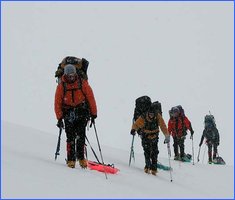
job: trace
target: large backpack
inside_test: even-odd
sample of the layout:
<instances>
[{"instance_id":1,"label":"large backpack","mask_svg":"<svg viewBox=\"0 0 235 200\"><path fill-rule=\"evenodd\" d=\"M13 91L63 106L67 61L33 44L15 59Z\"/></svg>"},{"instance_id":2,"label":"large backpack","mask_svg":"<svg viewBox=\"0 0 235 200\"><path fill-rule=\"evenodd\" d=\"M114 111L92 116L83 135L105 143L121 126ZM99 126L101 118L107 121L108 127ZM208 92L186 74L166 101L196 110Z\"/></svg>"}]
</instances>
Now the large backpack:
<instances>
[{"instance_id":1,"label":"large backpack","mask_svg":"<svg viewBox=\"0 0 235 200\"><path fill-rule=\"evenodd\" d=\"M204 119L204 124L206 129L216 127L215 119L213 115L209 114L211 115L206 115Z\"/></svg>"},{"instance_id":2,"label":"large backpack","mask_svg":"<svg viewBox=\"0 0 235 200\"><path fill-rule=\"evenodd\" d=\"M162 110L161 103L158 101L156 101L152 103L151 107L154 109L155 113L160 113L158 114L162 115Z\"/></svg>"},{"instance_id":3,"label":"large backpack","mask_svg":"<svg viewBox=\"0 0 235 200\"><path fill-rule=\"evenodd\" d=\"M61 77L63 76L64 72L64 67L68 64L74 65L75 66L79 81L78 82L78 90L81 90L82 94L83 92L84 97L85 95L82 89L82 81L83 79L88 80L87 71L89 63L85 58L80 59L80 58L75 57L71 56L66 56L59 65L56 72L55 71L55 76L57 79L58 85L61 81ZM88 118L90 115L90 109L87 100L85 100L85 101L82 105L83 109L86 110L86 114ZM64 81L63 83L63 93L64 97L67 91L67 85Z\"/></svg>"},{"instance_id":4,"label":"large backpack","mask_svg":"<svg viewBox=\"0 0 235 200\"><path fill-rule=\"evenodd\" d=\"M75 66L77 73L82 79L88 79L87 72L88 67L89 63L85 58L82 58L82 59L72 56L66 56L59 64L55 73L55 77L57 78L57 82L60 83L61 81L61 77L63 76L64 72L64 68L67 64L71 64Z\"/></svg>"},{"instance_id":5,"label":"large backpack","mask_svg":"<svg viewBox=\"0 0 235 200\"><path fill-rule=\"evenodd\" d=\"M169 110L170 119L172 119L173 115L172 117L173 110L174 108L178 108L180 113L180 115L178 116L185 117L185 113L183 107L180 105L176 106L175 106L170 109L172 110Z\"/></svg>"},{"instance_id":6,"label":"large backpack","mask_svg":"<svg viewBox=\"0 0 235 200\"><path fill-rule=\"evenodd\" d=\"M135 122L138 118L139 117L145 113L147 112L151 105L152 104L151 99L149 96L142 96L140 97L135 100L135 105L134 116L133 118Z\"/></svg>"}]
</instances>

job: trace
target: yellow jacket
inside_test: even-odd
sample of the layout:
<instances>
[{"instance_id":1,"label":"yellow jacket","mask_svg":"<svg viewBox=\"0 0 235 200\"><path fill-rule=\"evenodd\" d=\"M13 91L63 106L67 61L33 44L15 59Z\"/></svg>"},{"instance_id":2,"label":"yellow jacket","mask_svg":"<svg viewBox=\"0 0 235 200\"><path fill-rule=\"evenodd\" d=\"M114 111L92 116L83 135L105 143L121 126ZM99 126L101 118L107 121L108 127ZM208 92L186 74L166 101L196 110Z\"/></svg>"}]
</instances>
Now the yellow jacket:
<instances>
[{"instance_id":1,"label":"yellow jacket","mask_svg":"<svg viewBox=\"0 0 235 200\"><path fill-rule=\"evenodd\" d=\"M160 128L164 135L167 136L169 135L167 127L164 120L160 114L158 112L157 116L154 117L152 121L148 116L148 112L145 116L146 117L141 116L136 120L132 126L132 129L136 130L136 131L140 129L143 134L147 134L150 135L155 133L159 133L159 128L158 126L160 126ZM146 129L145 125L147 124L145 123L157 123L157 125L156 129L152 130Z\"/></svg>"}]
</instances>

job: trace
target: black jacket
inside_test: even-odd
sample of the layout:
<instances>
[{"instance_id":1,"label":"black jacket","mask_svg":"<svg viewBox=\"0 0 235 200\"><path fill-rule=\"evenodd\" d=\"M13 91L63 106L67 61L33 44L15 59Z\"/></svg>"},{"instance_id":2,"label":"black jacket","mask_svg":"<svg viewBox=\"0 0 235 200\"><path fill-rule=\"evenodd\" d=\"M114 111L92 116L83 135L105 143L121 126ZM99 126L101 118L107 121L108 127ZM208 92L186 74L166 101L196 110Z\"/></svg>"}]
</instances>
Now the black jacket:
<instances>
[{"instance_id":1,"label":"black jacket","mask_svg":"<svg viewBox=\"0 0 235 200\"><path fill-rule=\"evenodd\" d=\"M203 142L204 138L208 139L207 140L207 142L211 142L215 144L219 144L220 140L220 138L218 130L216 127L211 128L213 129L204 129L201 139L199 146L200 145L201 146Z\"/></svg>"}]
</instances>

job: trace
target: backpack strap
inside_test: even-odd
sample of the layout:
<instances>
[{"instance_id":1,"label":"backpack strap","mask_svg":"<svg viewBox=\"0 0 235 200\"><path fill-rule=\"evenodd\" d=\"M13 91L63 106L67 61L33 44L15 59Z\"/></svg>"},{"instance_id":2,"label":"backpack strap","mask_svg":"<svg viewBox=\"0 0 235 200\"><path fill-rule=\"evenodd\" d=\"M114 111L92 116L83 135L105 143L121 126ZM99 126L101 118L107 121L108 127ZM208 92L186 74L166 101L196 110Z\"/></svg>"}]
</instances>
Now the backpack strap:
<instances>
[{"instance_id":1,"label":"backpack strap","mask_svg":"<svg viewBox=\"0 0 235 200\"><path fill-rule=\"evenodd\" d=\"M85 94L82 89L82 81L81 77L78 76L78 81L79 79L78 83L78 90L81 90L81 91L86 98ZM65 82L61 82L63 83L64 97L66 93L68 91L67 88L67 83ZM73 90L77 90L77 89L70 89Z\"/></svg>"}]
</instances>

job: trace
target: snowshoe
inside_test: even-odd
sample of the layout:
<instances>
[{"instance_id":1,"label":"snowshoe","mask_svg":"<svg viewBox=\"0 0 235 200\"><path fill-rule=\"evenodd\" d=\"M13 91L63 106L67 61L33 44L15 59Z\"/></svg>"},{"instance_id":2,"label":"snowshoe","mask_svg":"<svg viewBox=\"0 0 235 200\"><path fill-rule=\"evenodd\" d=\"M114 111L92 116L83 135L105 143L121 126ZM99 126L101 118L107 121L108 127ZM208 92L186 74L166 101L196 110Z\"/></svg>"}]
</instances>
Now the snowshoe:
<instances>
[{"instance_id":1,"label":"snowshoe","mask_svg":"<svg viewBox=\"0 0 235 200\"><path fill-rule=\"evenodd\" d=\"M225 165L226 164L222 157L215 157L217 158L213 159L212 163L215 164L221 165Z\"/></svg>"},{"instance_id":2,"label":"snowshoe","mask_svg":"<svg viewBox=\"0 0 235 200\"><path fill-rule=\"evenodd\" d=\"M179 159L183 162L191 162L192 156L189 154L185 154L184 156Z\"/></svg>"},{"instance_id":3,"label":"snowshoe","mask_svg":"<svg viewBox=\"0 0 235 200\"><path fill-rule=\"evenodd\" d=\"M114 167L114 164L104 164L104 165L100 163L93 161L89 161L89 160L87 161L88 167L89 169L94 170L105 173L113 174L117 174L118 171L121 171L119 169Z\"/></svg>"},{"instance_id":4,"label":"snowshoe","mask_svg":"<svg viewBox=\"0 0 235 200\"><path fill-rule=\"evenodd\" d=\"M172 170L172 168L168 166L164 165L159 162L157 164L157 169L161 169L167 171Z\"/></svg>"}]
</instances>

